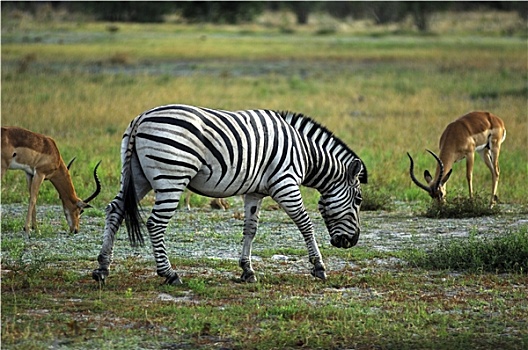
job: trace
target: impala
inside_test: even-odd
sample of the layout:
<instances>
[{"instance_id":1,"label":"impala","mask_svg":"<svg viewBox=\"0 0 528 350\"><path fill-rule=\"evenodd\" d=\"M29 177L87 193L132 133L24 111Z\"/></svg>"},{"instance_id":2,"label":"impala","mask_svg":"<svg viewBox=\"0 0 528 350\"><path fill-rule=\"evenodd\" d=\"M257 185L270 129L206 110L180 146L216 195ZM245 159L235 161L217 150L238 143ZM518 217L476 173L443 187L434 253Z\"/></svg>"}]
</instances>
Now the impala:
<instances>
[{"instance_id":1,"label":"impala","mask_svg":"<svg viewBox=\"0 0 528 350\"><path fill-rule=\"evenodd\" d=\"M433 178L427 169L424 173L424 177L428 184L424 185L417 180L413 172L414 164L412 157L407 153L410 160L410 177L417 186L423 189L434 199L440 202L445 202L446 190L445 186L451 174L453 164L465 158L466 162L466 176L469 189L469 197L473 197L472 175L474 162L474 153L478 152L490 170L492 177L492 191L490 203L491 208L497 201L497 189L500 171L498 161L502 142L506 139L506 131L503 121L498 117L488 112L474 111L463 116L448 125L441 136L439 144L440 152L438 156L431 151L427 150L437 161L436 173Z\"/></svg>"},{"instance_id":2,"label":"impala","mask_svg":"<svg viewBox=\"0 0 528 350\"><path fill-rule=\"evenodd\" d=\"M97 174L97 169L100 162L95 166L93 174L97 189L86 200L81 200L76 193L69 172L69 168L74 159L66 166L55 143L52 138L17 127L1 127L1 175L2 179L7 169L14 169L23 170L26 174L26 178L30 194L28 209L24 230L29 234L31 220L31 229L36 229L36 202L40 186L44 180L49 180L54 186L59 194L67 221L71 232L77 233L79 229L79 220L83 209L91 207L88 203L100 193L101 187Z\"/></svg>"}]
</instances>

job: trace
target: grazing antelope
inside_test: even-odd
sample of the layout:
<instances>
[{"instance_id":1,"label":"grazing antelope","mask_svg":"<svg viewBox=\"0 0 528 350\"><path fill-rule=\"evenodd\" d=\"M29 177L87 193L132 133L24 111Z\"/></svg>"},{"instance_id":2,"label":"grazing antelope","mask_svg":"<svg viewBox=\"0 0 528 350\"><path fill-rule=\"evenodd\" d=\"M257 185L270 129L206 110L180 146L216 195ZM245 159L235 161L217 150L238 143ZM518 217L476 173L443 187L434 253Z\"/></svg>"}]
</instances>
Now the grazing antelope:
<instances>
[{"instance_id":1,"label":"grazing antelope","mask_svg":"<svg viewBox=\"0 0 528 350\"><path fill-rule=\"evenodd\" d=\"M440 202L445 202L446 190L445 185L451 174L453 164L465 158L466 162L466 174L469 190L469 197L473 198L472 175L474 160L474 151L478 152L492 173L492 191L490 203L491 208L498 199L496 195L500 171L498 162L501 145L507 135L503 121L498 117L488 112L473 111L454 121L448 125L441 136L439 144L440 152L438 157L433 151L427 150L438 162L434 179L426 169L423 176L429 185L424 185L417 180L413 171L414 163L412 157L407 153L410 160L410 175L413 182L419 187L427 191L432 198Z\"/></svg>"},{"instance_id":2,"label":"grazing antelope","mask_svg":"<svg viewBox=\"0 0 528 350\"><path fill-rule=\"evenodd\" d=\"M25 171L30 196L28 210L24 230L29 236L30 224L32 229L36 229L36 202L40 186L44 180L50 180L58 192L63 205L64 212L71 232L77 233L79 229L79 219L83 209L91 207L88 203L100 193L101 185L96 173L100 162L95 166L93 174L97 188L86 200L81 200L76 193L69 172L69 168L74 159L66 166L53 139L41 134L35 133L19 127L1 127L1 173L2 179L7 169L17 169Z\"/></svg>"}]
</instances>

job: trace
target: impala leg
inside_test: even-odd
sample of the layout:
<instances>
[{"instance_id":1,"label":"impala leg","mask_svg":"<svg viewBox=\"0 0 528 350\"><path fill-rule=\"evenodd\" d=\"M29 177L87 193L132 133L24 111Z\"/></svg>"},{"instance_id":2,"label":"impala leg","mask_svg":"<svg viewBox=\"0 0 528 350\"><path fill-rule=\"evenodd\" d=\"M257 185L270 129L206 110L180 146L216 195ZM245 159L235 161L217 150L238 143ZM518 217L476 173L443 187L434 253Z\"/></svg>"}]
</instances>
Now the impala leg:
<instances>
[{"instance_id":1,"label":"impala leg","mask_svg":"<svg viewBox=\"0 0 528 350\"><path fill-rule=\"evenodd\" d=\"M493 171L491 168L490 170L492 174L492 195L491 199L490 206L493 206L498 200L497 193L498 189L498 185L500 174L499 160L500 150L500 144L496 144L498 145L495 147L490 151L491 155L491 160Z\"/></svg>"},{"instance_id":2,"label":"impala leg","mask_svg":"<svg viewBox=\"0 0 528 350\"><path fill-rule=\"evenodd\" d=\"M469 195L470 198L474 198L473 197L472 174L474 165L474 152L470 152L466 154L466 177L468 185Z\"/></svg>"},{"instance_id":3,"label":"impala leg","mask_svg":"<svg viewBox=\"0 0 528 350\"><path fill-rule=\"evenodd\" d=\"M314 266L311 272L313 276L321 279L326 280L325 266L323 262L321 254L314 236L313 224L305 209L298 186L294 185L287 187L283 185L279 192L272 195L272 199L276 200L295 223L301 232L308 250L309 260Z\"/></svg>"},{"instance_id":4,"label":"impala leg","mask_svg":"<svg viewBox=\"0 0 528 350\"><path fill-rule=\"evenodd\" d=\"M244 208L245 212L243 236L243 244L242 253L239 261L239 265L243 271L241 278L243 282L255 283L257 280L251 262L251 255L252 243L257 230L262 200L262 196L254 194L249 194L244 197Z\"/></svg>"},{"instance_id":5,"label":"impala leg","mask_svg":"<svg viewBox=\"0 0 528 350\"><path fill-rule=\"evenodd\" d=\"M37 229L36 210L36 204L39 191L41 185L44 180L44 175L37 173L33 174L35 175L26 174L26 178L28 185L30 196L27 215L24 230L29 236L30 226L31 221L31 229L35 230Z\"/></svg>"},{"instance_id":6,"label":"impala leg","mask_svg":"<svg viewBox=\"0 0 528 350\"><path fill-rule=\"evenodd\" d=\"M489 169L491 173L492 177L492 190L490 202L490 208L498 201L497 195L498 181L499 181L500 171L498 159L500 152L500 148L496 146L491 149L485 149L479 153L485 163Z\"/></svg>"}]
</instances>

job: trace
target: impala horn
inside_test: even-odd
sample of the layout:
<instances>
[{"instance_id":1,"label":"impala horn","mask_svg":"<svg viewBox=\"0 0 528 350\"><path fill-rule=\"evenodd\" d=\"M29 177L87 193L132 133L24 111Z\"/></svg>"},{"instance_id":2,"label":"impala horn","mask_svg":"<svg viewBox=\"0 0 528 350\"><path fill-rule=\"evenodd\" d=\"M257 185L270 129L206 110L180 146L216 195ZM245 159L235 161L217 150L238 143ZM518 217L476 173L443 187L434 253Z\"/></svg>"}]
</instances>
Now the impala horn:
<instances>
[{"instance_id":1,"label":"impala horn","mask_svg":"<svg viewBox=\"0 0 528 350\"><path fill-rule=\"evenodd\" d=\"M96 185L96 187L95 191L86 199L82 201L87 204L88 203L96 197L98 196L101 190L101 184L99 179L97 175L97 170L101 162L100 160L95 166L93 174Z\"/></svg>"},{"instance_id":2,"label":"impala horn","mask_svg":"<svg viewBox=\"0 0 528 350\"><path fill-rule=\"evenodd\" d=\"M427 186L426 186L420 182L419 181L415 176L414 173L414 163L413 159L409 153L407 151L407 154L410 160L410 168L409 173L410 171L410 176L413 182L419 187L427 192L431 195L432 191L430 190L432 189Z\"/></svg>"},{"instance_id":3,"label":"impala horn","mask_svg":"<svg viewBox=\"0 0 528 350\"><path fill-rule=\"evenodd\" d=\"M407 154L410 160L410 176L412 180L417 186L421 188L427 192L432 196L434 191L438 189L441 183L443 177L444 171L444 167L443 163L435 153L429 150L427 150L436 160L437 161L440 168L440 172L439 176L434 185L434 186L430 187L423 184L418 181L414 174L414 162L410 154L407 151Z\"/></svg>"},{"instance_id":4,"label":"impala horn","mask_svg":"<svg viewBox=\"0 0 528 350\"><path fill-rule=\"evenodd\" d=\"M440 170L439 175L435 183L433 188L436 190L439 188L442 182L442 180L444 176L444 165L443 163L437 155L433 152L429 150L427 150L436 160L438 163Z\"/></svg>"},{"instance_id":5,"label":"impala horn","mask_svg":"<svg viewBox=\"0 0 528 350\"><path fill-rule=\"evenodd\" d=\"M67 168L69 171L70 167L75 160L77 158L75 157L71 159L67 165Z\"/></svg>"}]
</instances>

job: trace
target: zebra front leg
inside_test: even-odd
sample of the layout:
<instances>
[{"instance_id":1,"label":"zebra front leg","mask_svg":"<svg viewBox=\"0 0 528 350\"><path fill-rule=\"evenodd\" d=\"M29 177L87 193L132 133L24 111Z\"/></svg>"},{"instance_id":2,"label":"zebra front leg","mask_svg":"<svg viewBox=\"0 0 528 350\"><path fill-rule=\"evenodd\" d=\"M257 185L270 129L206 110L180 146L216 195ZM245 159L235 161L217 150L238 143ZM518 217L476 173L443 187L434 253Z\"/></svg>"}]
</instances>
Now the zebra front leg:
<instances>
[{"instance_id":1,"label":"zebra front leg","mask_svg":"<svg viewBox=\"0 0 528 350\"><path fill-rule=\"evenodd\" d=\"M309 252L311 251L310 246L314 250L314 254L309 256L309 260L314 266L311 271L312 276L319 278L324 281L327 278L325 270L326 270L325 266L322 260L322 257L320 253L312 231L311 236L311 242L309 242L305 239Z\"/></svg>"},{"instance_id":2,"label":"zebra front leg","mask_svg":"<svg viewBox=\"0 0 528 350\"><path fill-rule=\"evenodd\" d=\"M249 194L244 196L244 204L245 214L243 236L243 244L242 253L239 261L239 265L243 271L241 278L241 281L251 283L258 282L251 264L251 254L252 242L255 236L258 225L261 204L263 196L254 194Z\"/></svg>"},{"instance_id":3,"label":"zebra front leg","mask_svg":"<svg viewBox=\"0 0 528 350\"><path fill-rule=\"evenodd\" d=\"M313 224L303 205L302 198L298 186L292 185L290 186L282 186L280 192L275 193L272 197L285 211L295 223L301 232L308 250L309 261L313 266L311 273L313 276L321 279L326 280L325 266L323 262L321 254L314 236Z\"/></svg>"}]
</instances>

